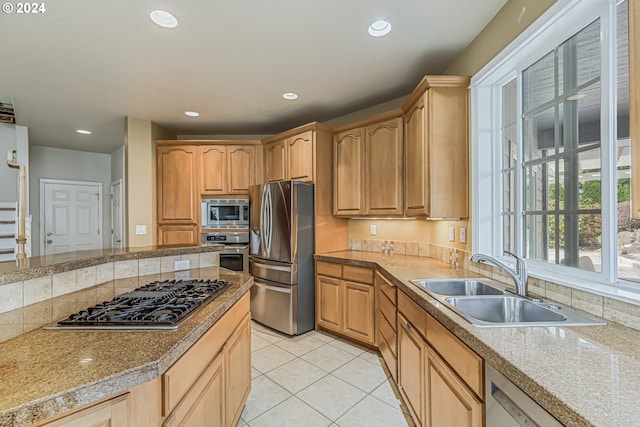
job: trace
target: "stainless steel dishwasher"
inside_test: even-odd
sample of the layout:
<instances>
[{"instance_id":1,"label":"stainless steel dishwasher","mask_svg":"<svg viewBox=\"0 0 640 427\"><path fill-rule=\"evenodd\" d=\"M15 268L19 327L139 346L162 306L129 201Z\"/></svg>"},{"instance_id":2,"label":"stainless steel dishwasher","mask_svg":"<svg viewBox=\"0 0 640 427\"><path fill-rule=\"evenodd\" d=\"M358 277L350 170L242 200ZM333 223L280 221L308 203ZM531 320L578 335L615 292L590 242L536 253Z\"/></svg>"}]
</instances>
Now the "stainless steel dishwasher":
<instances>
[{"instance_id":1,"label":"stainless steel dishwasher","mask_svg":"<svg viewBox=\"0 0 640 427\"><path fill-rule=\"evenodd\" d=\"M508 379L489 364L485 362L486 412L486 427L562 427L563 425Z\"/></svg>"}]
</instances>

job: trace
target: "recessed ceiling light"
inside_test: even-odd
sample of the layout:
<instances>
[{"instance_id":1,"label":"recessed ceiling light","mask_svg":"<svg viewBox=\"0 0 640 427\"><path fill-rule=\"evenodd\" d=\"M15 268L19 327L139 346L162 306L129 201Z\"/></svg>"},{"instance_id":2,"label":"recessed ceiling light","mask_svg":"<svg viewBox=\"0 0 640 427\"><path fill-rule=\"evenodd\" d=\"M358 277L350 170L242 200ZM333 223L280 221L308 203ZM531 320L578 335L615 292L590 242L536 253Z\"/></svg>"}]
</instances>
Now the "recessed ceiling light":
<instances>
[{"instance_id":1,"label":"recessed ceiling light","mask_svg":"<svg viewBox=\"0 0 640 427\"><path fill-rule=\"evenodd\" d=\"M287 92L282 95L283 98L287 100L295 100L299 98L298 94L291 92Z\"/></svg>"},{"instance_id":2,"label":"recessed ceiling light","mask_svg":"<svg viewBox=\"0 0 640 427\"><path fill-rule=\"evenodd\" d=\"M88 135L92 133L93 132L85 130L79 129L77 130L76 131L76 132L81 134Z\"/></svg>"},{"instance_id":3,"label":"recessed ceiling light","mask_svg":"<svg viewBox=\"0 0 640 427\"><path fill-rule=\"evenodd\" d=\"M567 100L574 101L582 99L588 96L586 94L582 94L578 93L579 94L570 95L572 96L567 97Z\"/></svg>"},{"instance_id":4,"label":"recessed ceiling light","mask_svg":"<svg viewBox=\"0 0 640 427\"><path fill-rule=\"evenodd\" d=\"M162 10L151 10L149 13L151 20L158 25L165 28L175 28L178 24L177 19L170 13L166 11Z\"/></svg>"},{"instance_id":5,"label":"recessed ceiling light","mask_svg":"<svg viewBox=\"0 0 640 427\"><path fill-rule=\"evenodd\" d=\"M184 113L186 116L193 117L198 117L200 114L198 112L192 111L187 111Z\"/></svg>"},{"instance_id":6,"label":"recessed ceiling light","mask_svg":"<svg viewBox=\"0 0 640 427\"><path fill-rule=\"evenodd\" d=\"M374 37L381 37L386 35L390 32L391 28L391 24L384 20L378 20L370 25L368 29L369 34Z\"/></svg>"}]
</instances>

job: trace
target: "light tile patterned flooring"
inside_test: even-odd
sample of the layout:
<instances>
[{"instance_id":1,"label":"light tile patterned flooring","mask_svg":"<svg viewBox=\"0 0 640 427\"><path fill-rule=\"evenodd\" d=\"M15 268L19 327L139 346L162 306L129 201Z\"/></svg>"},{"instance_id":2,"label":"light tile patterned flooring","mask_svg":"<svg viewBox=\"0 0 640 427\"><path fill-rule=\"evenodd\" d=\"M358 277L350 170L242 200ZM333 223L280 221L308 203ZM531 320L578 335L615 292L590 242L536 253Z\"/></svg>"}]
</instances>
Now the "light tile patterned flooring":
<instances>
[{"instance_id":1,"label":"light tile patterned flooring","mask_svg":"<svg viewBox=\"0 0 640 427\"><path fill-rule=\"evenodd\" d=\"M281 427L316 426L349 427L353 426L382 427L414 427L405 407L401 402L384 363L377 353L347 342L325 333L314 331L292 338L252 322L252 389L237 427L263 427L276 426Z\"/></svg>"}]
</instances>

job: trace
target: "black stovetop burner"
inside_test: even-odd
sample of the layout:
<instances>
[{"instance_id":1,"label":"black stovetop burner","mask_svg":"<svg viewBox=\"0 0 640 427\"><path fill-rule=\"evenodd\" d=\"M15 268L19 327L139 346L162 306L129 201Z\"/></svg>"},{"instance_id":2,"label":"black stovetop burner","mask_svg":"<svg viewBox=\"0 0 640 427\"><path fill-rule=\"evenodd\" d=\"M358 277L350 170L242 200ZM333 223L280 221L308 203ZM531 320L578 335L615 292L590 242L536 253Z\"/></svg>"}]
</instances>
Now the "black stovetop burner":
<instances>
[{"instance_id":1,"label":"black stovetop burner","mask_svg":"<svg viewBox=\"0 0 640 427\"><path fill-rule=\"evenodd\" d=\"M229 282L218 280L194 280L177 280L151 283L124 294L117 296L110 301L101 303L72 315L46 329L176 329L179 322L196 309L217 296L228 286Z\"/></svg>"}]
</instances>

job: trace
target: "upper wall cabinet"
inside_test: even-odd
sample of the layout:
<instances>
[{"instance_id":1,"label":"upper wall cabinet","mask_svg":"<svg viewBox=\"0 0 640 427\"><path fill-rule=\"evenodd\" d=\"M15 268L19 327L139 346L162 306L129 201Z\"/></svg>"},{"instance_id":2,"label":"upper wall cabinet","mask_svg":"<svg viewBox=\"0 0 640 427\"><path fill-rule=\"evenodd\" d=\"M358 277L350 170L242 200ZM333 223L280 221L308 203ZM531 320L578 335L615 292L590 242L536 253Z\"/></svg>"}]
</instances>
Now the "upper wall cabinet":
<instances>
[{"instance_id":1,"label":"upper wall cabinet","mask_svg":"<svg viewBox=\"0 0 640 427\"><path fill-rule=\"evenodd\" d=\"M318 132L327 133L331 131L328 127L319 123L312 123L263 140L265 182L271 182L281 180L296 180L315 183L317 179L316 173L317 153L317 138Z\"/></svg>"},{"instance_id":2,"label":"upper wall cabinet","mask_svg":"<svg viewBox=\"0 0 640 427\"><path fill-rule=\"evenodd\" d=\"M200 145L198 149L198 163L199 191L202 196L215 195L240 194L249 194L249 187L255 183L255 147L250 145Z\"/></svg>"},{"instance_id":3,"label":"upper wall cabinet","mask_svg":"<svg viewBox=\"0 0 640 427\"><path fill-rule=\"evenodd\" d=\"M468 121L468 94L469 78L461 76L426 76L409 97L403 106L405 125L405 198L404 211L407 216L425 216L435 218L461 218L468 217Z\"/></svg>"},{"instance_id":4,"label":"upper wall cabinet","mask_svg":"<svg viewBox=\"0 0 640 427\"><path fill-rule=\"evenodd\" d=\"M334 134L334 155L333 159L334 189L334 216L401 216L403 212L403 129L402 112L397 110L337 128Z\"/></svg>"},{"instance_id":5,"label":"upper wall cabinet","mask_svg":"<svg viewBox=\"0 0 640 427\"><path fill-rule=\"evenodd\" d=\"M196 147L189 145L157 147L157 169L158 223L172 223L197 224L198 203L196 199Z\"/></svg>"}]
</instances>

